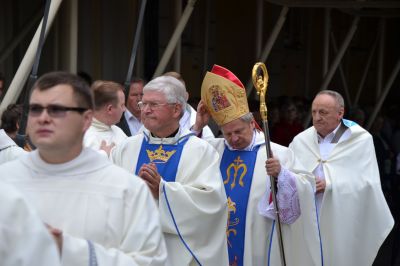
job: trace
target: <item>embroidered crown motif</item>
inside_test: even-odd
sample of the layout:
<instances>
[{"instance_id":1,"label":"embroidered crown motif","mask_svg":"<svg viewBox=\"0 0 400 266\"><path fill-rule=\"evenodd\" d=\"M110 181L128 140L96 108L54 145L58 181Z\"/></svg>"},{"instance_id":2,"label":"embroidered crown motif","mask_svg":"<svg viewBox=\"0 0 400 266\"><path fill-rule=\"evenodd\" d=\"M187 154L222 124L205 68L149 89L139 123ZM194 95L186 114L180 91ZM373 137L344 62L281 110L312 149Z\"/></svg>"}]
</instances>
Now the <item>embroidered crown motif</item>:
<instances>
[{"instance_id":1,"label":"embroidered crown motif","mask_svg":"<svg viewBox=\"0 0 400 266\"><path fill-rule=\"evenodd\" d=\"M146 149L147 154L151 162L155 161L162 162L167 162L170 158L176 151L177 150L167 151L166 151L162 149L162 145L160 145L159 148L153 151L149 150Z\"/></svg>"}]
</instances>

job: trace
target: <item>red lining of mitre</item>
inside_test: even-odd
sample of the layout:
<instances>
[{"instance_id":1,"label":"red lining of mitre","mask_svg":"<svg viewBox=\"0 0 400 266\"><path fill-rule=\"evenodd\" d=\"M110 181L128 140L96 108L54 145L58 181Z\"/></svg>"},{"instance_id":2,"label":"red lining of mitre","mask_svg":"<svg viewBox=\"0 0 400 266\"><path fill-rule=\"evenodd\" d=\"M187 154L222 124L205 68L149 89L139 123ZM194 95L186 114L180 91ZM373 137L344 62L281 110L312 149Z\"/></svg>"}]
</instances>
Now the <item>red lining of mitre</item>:
<instances>
[{"instance_id":1,"label":"red lining of mitre","mask_svg":"<svg viewBox=\"0 0 400 266\"><path fill-rule=\"evenodd\" d=\"M241 82L232 72L227 69L223 67L218 65L214 65L211 71L211 73L221 76L233 82L240 87L244 89L245 89L243 84Z\"/></svg>"}]
</instances>

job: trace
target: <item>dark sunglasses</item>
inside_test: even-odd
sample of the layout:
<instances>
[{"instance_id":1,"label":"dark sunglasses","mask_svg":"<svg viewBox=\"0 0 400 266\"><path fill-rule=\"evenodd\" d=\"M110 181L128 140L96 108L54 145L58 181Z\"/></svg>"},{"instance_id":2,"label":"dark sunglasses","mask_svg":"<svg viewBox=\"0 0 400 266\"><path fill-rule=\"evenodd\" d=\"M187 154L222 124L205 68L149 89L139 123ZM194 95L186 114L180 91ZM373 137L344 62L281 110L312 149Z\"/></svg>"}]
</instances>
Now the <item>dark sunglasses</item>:
<instances>
[{"instance_id":1,"label":"dark sunglasses","mask_svg":"<svg viewBox=\"0 0 400 266\"><path fill-rule=\"evenodd\" d=\"M88 110L88 108L78 107L68 107L60 105L52 105L44 106L37 104L30 104L29 107L29 115L35 117L37 117L41 115L44 109L45 110L46 108L47 113L50 117L54 117L58 118L61 117L65 117L68 111L72 111L77 112L81 114L86 111Z\"/></svg>"}]
</instances>

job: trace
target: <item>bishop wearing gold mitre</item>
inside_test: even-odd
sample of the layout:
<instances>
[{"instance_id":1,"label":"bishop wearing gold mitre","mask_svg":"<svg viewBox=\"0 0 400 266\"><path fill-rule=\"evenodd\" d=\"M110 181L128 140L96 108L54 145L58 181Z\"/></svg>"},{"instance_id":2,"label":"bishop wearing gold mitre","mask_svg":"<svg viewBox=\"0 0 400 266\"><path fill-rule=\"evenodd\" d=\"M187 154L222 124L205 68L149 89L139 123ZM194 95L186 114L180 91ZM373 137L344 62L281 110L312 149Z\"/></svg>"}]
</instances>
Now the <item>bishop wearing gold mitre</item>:
<instances>
[{"instance_id":1,"label":"bishop wearing gold mitre","mask_svg":"<svg viewBox=\"0 0 400 266\"><path fill-rule=\"evenodd\" d=\"M275 226L275 212L270 196L270 183L268 175L272 175L277 181L277 199L280 211L287 265L317 265L320 260L319 253L311 258L309 249L317 246L317 231L312 231L310 224L317 224L308 221L316 218L311 208L302 208L313 203L313 187L315 183L310 175L291 168L295 160L293 153L287 148L271 142L273 157L267 159L264 134L260 129L249 110L246 94L243 84L231 71L215 64L211 72L207 72L203 80L201 91L201 101L198 107L196 123L192 130L200 132L211 116L219 126L223 134L223 138L208 141L220 153L219 166L228 202L228 217L226 231L230 265L280 265L280 256ZM308 239L304 239L304 232L309 233Z\"/></svg>"}]
</instances>

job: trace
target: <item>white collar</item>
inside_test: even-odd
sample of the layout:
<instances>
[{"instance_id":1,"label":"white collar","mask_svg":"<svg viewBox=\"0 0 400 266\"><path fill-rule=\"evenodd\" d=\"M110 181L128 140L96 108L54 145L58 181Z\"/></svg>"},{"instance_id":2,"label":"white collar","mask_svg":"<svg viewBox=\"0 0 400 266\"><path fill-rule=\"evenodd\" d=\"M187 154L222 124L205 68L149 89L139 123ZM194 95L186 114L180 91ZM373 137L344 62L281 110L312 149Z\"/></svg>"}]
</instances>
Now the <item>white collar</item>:
<instances>
[{"instance_id":1,"label":"white collar","mask_svg":"<svg viewBox=\"0 0 400 266\"><path fill-rule=\"evenodd\" d=\"M97 152L90 148L83 148L81 152L78 156L67 162L58 164L54 164L45 162L40 156L38 149L35 150L29 153L25 156L21 157L21 162L28 166L32 170L38 173L42 173L53 174L54 176L58 176L67 175L74 176L93 172L105 167L111 165L110 161L106 157L101 155Z\"/></svg>"},{"instance_id":2,"label":"white collar","mask_svg":"<svg viewBox=\"0 0 400 266\"><path fill-rule=\"evenodd\" d=\"M328 134L324 137L322 137L317 131L318 143L331 143L331 142L333 139L336 133L341 125L341 123L339 123L339 124L332 132Z\"/></svg>"},{"instance_id":3,"label":"white collar","mask_svg":"<svg viewBox=\"0 0 400 266\"><path fill-rule=\"evenodd\" d=\"M91 127L92 126L97 129L103 131L109 131L111 130L111 126L108 125L102 122L95 118L93 118L92 121Z\"/></svg>"},{"instance_id":4,"label":"white collar","mask_svg":"<svg viewBox=\"0 0 400 266\"><path fill-rule=\"evenodd\" d=\"M133 119L140 122L138 118L133 115L127 108L124 113L124 115L127 121L131 120L132 119Z\"/></svg>"},{"instance_id":5,"label":"white collar","mask_svg":"<svg viewBox=\"0 0 400 266\"><path fill-rule=\"evenodd\" d=\"M176 144L185 137L190 134L193 135L193 134L190 130L186 129L184 129L180 127L176 135L172 137L166 138L161 138L152 136L151 132L147 129L145 127L143 133L145 138L147 138L150 144L170 144L174 145Z\"/></svg>"}]
</instances>

